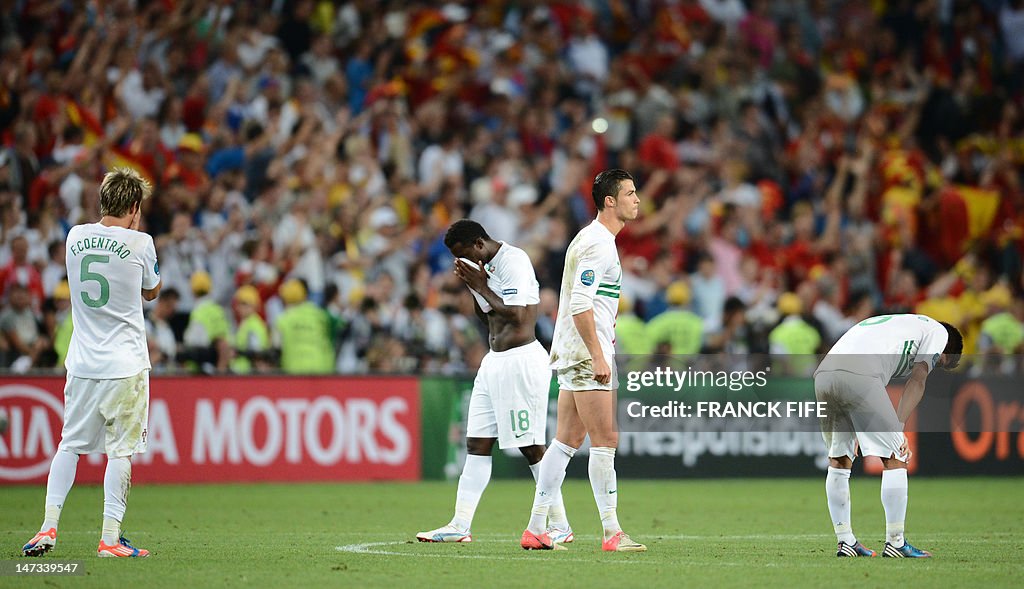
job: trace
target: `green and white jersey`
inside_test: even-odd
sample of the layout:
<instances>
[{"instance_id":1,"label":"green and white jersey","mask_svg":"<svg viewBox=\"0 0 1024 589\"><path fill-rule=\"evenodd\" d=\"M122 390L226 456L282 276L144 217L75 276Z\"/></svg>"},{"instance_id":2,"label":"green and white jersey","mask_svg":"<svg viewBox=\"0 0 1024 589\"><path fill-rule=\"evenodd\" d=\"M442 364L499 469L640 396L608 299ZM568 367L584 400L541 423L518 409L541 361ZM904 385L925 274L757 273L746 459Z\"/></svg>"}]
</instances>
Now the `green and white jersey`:
<instances>
[{"instance_id":1,"label":"green and white jersey","mask_svg":"<svg viewBox=\"0 0 1024 589\"><path fill-rule=\"evenodd\" d=\"M621 286L622 274L614 236L604 225L595 220L577 234L568 247L563 274L557 315L550 357L551 369L567 368L592 358L576 328L572 316L593 309L598 340L605 355L609 360L614 357L615 325Z\"/></svg>"},{"instance_id":2,"label":"green and white jersey","mask_svg":"<svg viewBox=\"0 0 1024 589\"><path fill-rule=\"evenodd\" d=\"M890 379L908 376L916 362L926 362L929 372L934 368L948 341L948 334L944 326L930 317L914 314L879 315L862 321L848 330L836 343L822 361L816 372L838 370L879 378L884 383L888 383Z\"/></svg>"},{"instance_id":3,"label":"green and white jersey","mask_svg":"<svg viewBox=\"0 0 1024 589\"><path fill-rule=\"evenodd\" d=\"M150 234L119 227L109 227L96 223L75 226L70 230L66 242L66 265L71 295L73 330L65 366L69 374L76 377L95 379L116 379L129 377L151 367L149 357L141 294L142 289L155 289L160 282L156 251Z\"/></svg>"}]
</instances>

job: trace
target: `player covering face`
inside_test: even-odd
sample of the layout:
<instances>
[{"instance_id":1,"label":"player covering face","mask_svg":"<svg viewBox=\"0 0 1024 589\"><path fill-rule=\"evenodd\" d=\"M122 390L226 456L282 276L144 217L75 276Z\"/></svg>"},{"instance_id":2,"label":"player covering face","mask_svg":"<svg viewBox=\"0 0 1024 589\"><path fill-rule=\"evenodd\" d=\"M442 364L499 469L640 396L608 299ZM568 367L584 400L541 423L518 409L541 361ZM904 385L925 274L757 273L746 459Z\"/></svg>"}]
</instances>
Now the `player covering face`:
<instances>
[{"instance_id":1,"label":"player covering face","mask_svg":"<svg viewBox=\"0 0 1024 589\"><path fill-rule=\"evenodd\" d=\"M26 556L40 556L55 547L60 514L74 481L80 454L106 452L107 462L104 478L104 503L102 532L97 554L102 557L148 557L149 551L135 548L120 534L131 481L131 457L145 451L148 416L150 361L141 300L154 300L159 294L161 283L153 237L140 231L141 203L152 192L149 183L130 167L107 172L100 186L100 222L75 226L68 232L66 262L74 325L65 366L67 370L64 423L58 448L52 462L47 482L44 521L39 533L21 549Z\"/></svg>"},{"instance_id":2,"label":"player covering face","mask_svg":"<svg viewBox=\"0 0 1024 589\"><path fill-rule=\"evenodd\" d=\"M454 516L449 525L416 535L421 542L468 542L472 540L470 529L475 510L490 478L492 449L496 441L501 448L519 448L536 478L544 451L550 372L547 365L547 353L535 337L539 288L531 261L524 251L509 244L491 239L482 226L472 220L459 220L450 227L444 242L455 257L454 272L467 286L473 295L476 314L488 328L490 352L484 357L474 382L467 420L467 458L459 482ZM574 538L558 493L545 524L545 532L559 543L570 543Z\"/></svg>"},{"instance_id":3,"label":"player covering face","mask_svg":"<svg viewBox=\"0 0 1024 589\"><path fill-rule=\"evenodd\" d=\"M901 314L869 318L852 327L835 344L815 371L814 383L817 400L828 402L830 417L822 422L822 434L828 449L829 465L826 481L826 499L838 542L837 557L876 556L875 552L857 541L852 528L849 483L852 465L859 444L861 455L879 457L883 464L881 498L886 518L887 537L883 552L886 557L930 557L929 552L915 548L903 537L908 498L907 466L911 456L903 431L904 424L923 397L927 377L934 368L952 369L957 366L963 345L962 336L956 328L923 315ZM909 377L896 410L891 404L886 387L891 378Z\"/></svg>"},{"instance_id":4,"label":"player covering face","mask_svg":"<svg viewBox=\"0 0 1024 589\"><path fill-rule=\"evenodd\" d=\"M561 486L568 463L589 433L591 442L589 476L604 531L602 547L605 551L645 551L647 547L634 541L622 531L617 518L617 487L614 460L618 437L614 422L614 327L621 287L622 273L614 238L628 221L636 219L639 213L639 200L633 178L628 172L613 169L601 173L594 180L592 194L598 213L597 218L574 237L567 250L549 366L556 371L559 387L557 433L542 461L530 521L522 536L521 545L524 549L552 549L557 545L544 529L545 519Z\"/></svg>"}]
</instances>

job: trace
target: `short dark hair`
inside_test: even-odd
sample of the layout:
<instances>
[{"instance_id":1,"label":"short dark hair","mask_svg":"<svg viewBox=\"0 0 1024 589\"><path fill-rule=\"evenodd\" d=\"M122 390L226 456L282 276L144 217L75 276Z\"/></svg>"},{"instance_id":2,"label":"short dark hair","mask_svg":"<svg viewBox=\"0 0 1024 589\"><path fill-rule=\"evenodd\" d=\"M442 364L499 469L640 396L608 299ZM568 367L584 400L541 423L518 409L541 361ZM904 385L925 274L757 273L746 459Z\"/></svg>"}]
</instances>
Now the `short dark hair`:
<instances>
[{"instance_id":1,"label":"short dark hair","mask_svg":"<svg viewBox=\"0 0 1024 589\"><path fill-rule=\"evenodd\" d=\"M474 221L467 219L462 219L455 222L451 225L446 233L444 240L445 246L450 249L456 245L471 245L478 239L490 240L490 237L481 225Z\"/></svg>"},{"instance_id":2,"label":"short dark hair","mask_svg":"<svg viewBox=\"0 0 1024 589\"><path fill-rule=\"evenodd\" d=\"M948 336L947 343L943 353L947 355L947 362L945 368L950 369L956 368L960 361L963 349L963 337L960 331L954 326L946 322L939 322L946 329Z\"/></svg>"},{"instance_id":3,"label":"short dark hair","mask_svg":"<svg viewBox=\"0 0 1024 589\"><path fill-rule=\"evenodd\" d=\"M602 172L597 175L594 180L592 190L592 196L598 211L604 210L604 200L606 196L616 197L619 191L621 182L625 180L634 180L630 173L624 170L618 169L610 169Z\"/></svg>"}]
</instances>

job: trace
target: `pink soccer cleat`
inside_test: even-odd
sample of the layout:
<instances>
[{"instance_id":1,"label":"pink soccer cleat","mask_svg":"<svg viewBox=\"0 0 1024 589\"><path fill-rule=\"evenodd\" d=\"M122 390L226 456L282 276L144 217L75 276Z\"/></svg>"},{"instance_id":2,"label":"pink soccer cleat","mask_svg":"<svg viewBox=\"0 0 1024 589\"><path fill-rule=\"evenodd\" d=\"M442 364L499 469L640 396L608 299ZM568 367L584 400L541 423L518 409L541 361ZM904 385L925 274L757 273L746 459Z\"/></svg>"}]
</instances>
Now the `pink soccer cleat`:
<instances>
[{"instance_id":1,"label":"pink soccer cleat","mask_svg":"<svg viewBox=\"0 0 1024 589\"><path fill-rule=\"evenodd\" d=\"M101 540L99 544L97 553L99 557L137 558L142 558L150 556L149 550L134 548L127 539L122 536L117 544L113 545L107 545Z\"/></svg>"},{"instance_id":2,"label":"pink soccer cleat","mask_svg":"<svg viewBox=\"0 0 1024 589\"><path fill-rule=\"evenodd\" d=\"M55 527L50 529L38 532L29 542L24 545L22 549L24 556L36 557L41 556L52 549L55 546L57 538L57 531Z\"/></svg>"}]
</instances>

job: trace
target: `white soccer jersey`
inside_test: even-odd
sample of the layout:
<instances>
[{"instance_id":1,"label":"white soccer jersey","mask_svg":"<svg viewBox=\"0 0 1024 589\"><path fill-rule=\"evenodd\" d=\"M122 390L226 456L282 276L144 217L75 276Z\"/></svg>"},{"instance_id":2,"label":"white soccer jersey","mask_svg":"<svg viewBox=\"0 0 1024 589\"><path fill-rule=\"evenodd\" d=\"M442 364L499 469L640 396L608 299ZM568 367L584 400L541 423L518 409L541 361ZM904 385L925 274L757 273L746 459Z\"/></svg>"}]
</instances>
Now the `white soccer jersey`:
<instances>
[{"instance_id":1,"label":"white soccer jersey","mask_svg":"<svg viewBox=\"0 0 1024 589\"><path fill-rule=\"evenodd\" d=\"M621 284L622 274L614 235L596 219L577 234L568 247L560 292L560 297L550 357L551 368L556 370L570 367L592 358L572 320L574 315L593 309L596 330L599 343L607 358L613 358L615 337L614 330Z\"/></svg>"},{"instance_id":2,"label":"white soccer jersey","mask_svg":"<svg viewBox=\"0 0 1024 589\"><path fill-rule=\"evenodd\" d=\"M525 306L539 303L539 286L532 263L527 253L521 249L501 241L501 246L493 258L484 266L488 276L488 287L501 298L506 306ZM474 290L469 289L484 313L491 312L491 307L484 297Z\"/></svg>"},{"instance_id":3,"label":"white soccer jersey","mask_svg":"<svg viewBox=\"0 0 1024 589\"><path fill-rule=\"evenodd\" d=\"M145 233L119 227L109 227L96 223L75 226L70 230L66 242L66 264L71 295L73 324L74 328L65 365L69 375L92 379L115 379L133 376L151 367L149 357L142 304L141 289L154 289L160 282L156 252L152 237Z\"/></svg>"},{"instance_id":4,"label":"white soccer jersey","mask_svg":"<svg viewBox=\"0 0 1024 589\"><path fill-rule=\"evenodd\" d=\"M934 368L948 341L948 332L939 322L927 316L914 314L899 314L873 317L862 321L848 330L829 351L816 372L828 370L841 370L878 378L884 383L895 377L907 377L916 363L926 362L929 372Z\"/></svg>"}]
</instances>

